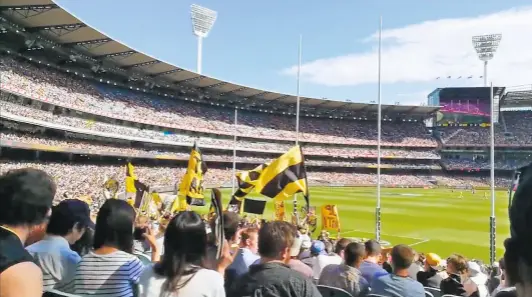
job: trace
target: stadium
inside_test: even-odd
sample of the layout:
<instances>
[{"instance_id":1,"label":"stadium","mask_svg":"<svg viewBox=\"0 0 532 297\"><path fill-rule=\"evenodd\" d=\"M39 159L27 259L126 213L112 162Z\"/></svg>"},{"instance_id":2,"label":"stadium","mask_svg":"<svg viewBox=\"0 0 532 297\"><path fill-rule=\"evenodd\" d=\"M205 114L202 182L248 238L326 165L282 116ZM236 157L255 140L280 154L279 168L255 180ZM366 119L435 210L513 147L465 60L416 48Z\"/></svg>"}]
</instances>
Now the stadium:
<instances>
[{"instance_id":1,"label":"stadium","mask_svg":"<svg viewBox=\"0 0 532 297\"><path fill-rule=\"evenodd\" d=\"M111 177L120 182L120 191L124 191L124 165L128 162L135 164L136 174L143 183L169 196L185 173L192 145L197 142L209 169L204 178L208 188L221 187L225 205L229 200L233 185L233 153L237 171L250 170L281 155L295 144L296 96L247 87L182 69L129 47L104 35L50 0L3 0L0 5L0 173L27 166L42 169L52 175L58 186L57 201L67 198L88 198L95 212L101 201L103 184ZM408 244L421 252L432 252L444 255L459 253L486 261L489 257L490 162L489 143L489 114L489 88L443 88L427 94L427 106L382 105L382 161L381 165L382 201L382 239L387 242ZM340 237L373 238L375 233L377 153L377 105L302 97L299 142L305 155L311 205L318 209L325 204L337 204L341 222ZM504 253L502 242L509 234L507 190L514 170L532 161L532 86L515 87L496 86L493 93L499 100L499 121L495 126L496 168L497 257ZM273 219L273 203L267 203L264 219ZM206 206L195 208L201 212L209 211Z\"/></svg>"}]
</instances>

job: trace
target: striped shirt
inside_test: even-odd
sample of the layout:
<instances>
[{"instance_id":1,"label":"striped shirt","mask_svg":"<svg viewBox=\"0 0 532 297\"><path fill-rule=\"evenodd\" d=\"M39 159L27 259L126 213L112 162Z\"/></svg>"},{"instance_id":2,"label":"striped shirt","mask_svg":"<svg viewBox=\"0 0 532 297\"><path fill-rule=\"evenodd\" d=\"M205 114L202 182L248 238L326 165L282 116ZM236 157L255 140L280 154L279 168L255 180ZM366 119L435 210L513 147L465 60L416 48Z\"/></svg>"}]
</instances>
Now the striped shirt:
<instances>
[{"instance_id":1,"label":"striped shirt","mask_svg":"<svg viewBox=\"0 0 532 297\"><path fill-rule=\"evenodd\" d=\"M77 295L84 296L119 297L133 297L133 286L138 283L140 275L143 272L144 266L140 260L135 256L122 251L117 251L110 254L104 255L99 255L91 252L82 258L77 268L73 282L69 287L67 291Z\"/></svg>"},{"instance_id":2,"label":"striped shirt","mask_svg":"<svg viewBox=\"0 0 532 297\"><path fill-rule=\"evenodd\" d=\"M44 239L27 247L26 250L30 253L41 268L43 273L43 289L45 290L59 288L71 281L67 278L74 275L78 264L82 258L77 253L71 250L69 244L66 239L60 236L47 235Z\"/></svg>"}]
</instances>

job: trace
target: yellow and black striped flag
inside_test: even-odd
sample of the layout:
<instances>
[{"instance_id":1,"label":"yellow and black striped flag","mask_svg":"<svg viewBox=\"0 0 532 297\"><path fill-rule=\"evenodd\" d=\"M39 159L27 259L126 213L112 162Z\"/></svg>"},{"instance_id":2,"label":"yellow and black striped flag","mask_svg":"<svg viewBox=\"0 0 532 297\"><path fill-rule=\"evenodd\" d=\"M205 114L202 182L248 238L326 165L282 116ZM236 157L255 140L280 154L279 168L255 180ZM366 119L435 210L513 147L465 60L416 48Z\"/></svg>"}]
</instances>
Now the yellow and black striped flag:
<instances>
[{"instance_id":1,"label":"yellow and black striped flag","mask_svg":"<svg viewBox=\"0 0 532 297\"><path fill-rule=\"evenodd\" d=\"M180 184L178 194L172 206L172 212L185 210L187 205L198 205L202 206L205 205L204 192L204 175L207 171L206 163L203 160L202 154L195 142L194 143L189 160L186 172Z\"/></svg>"},{"instance_id":2,"label":"yellow and black striped flag","mask_svg":"<svg viewBox=\"0 0 532 297\"><path fill-rule=\"evenodd\" d=\"M129 161L126 166L126 183L125 181L126 189L126 197L129 203L135 207L135 208L139 208L142 202L143 197L145 192L149 192L149 187L143 183L139 181L134 173L134 166ZM133 201L133 196L135 198Z\"/></svg>"},{"instance_id":3,"label":"yellow and black striped flag","mask_svg":"<svg viewBox=\"0 0 532 297\"><path fill-rule=\"evenodd\" d=\"M128 162L126 166L126 179L125 183L126 189L125 189L128 194L136 193L135 182L136 178L137 179L134 173L134 166L130 163L132 162Z\"/></svg>"},{"instance_id":4,"label":"yellow and black striped flag","mask_svg":"<svg viewBox=\"0 0 532 297\"><path fill-rule=\"evenodd\" d=\"M266 196L275 200L283 200L297 193L303 193L308 208L309 202L309 194L303 155L300 146L294 146L287 152L280 157L269 164L263 164L252 170L237 174L237 178L239 182L239 188L234 194L230 204L239 204L245 196L254 191Z\"/></svg>"}]
</instances>

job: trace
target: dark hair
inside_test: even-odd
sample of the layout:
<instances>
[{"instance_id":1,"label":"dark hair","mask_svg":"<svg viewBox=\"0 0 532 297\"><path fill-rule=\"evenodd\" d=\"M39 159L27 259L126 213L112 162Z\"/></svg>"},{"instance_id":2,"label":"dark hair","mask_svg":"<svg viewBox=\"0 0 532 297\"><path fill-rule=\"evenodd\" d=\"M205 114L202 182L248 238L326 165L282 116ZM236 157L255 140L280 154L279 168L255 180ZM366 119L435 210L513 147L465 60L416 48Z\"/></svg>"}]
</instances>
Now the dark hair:
<instances>
[{"instance_id":1,"label":"dark hair","mask_svg":"<svg viewBox=\"0 0 532 297\"><path fill-rule=\"evenodd\" d=\"M192 274L198 271L206 255L207 243L207 235L204 222L198 214L192 211L185 211L177 214L170 222L165 233L164 244L164 249L165 253L160 263L154 265L154 271L159 275L166 277L166 281L162 290L173 294L189 282L180 283L181 277ZM190 268L190 264L195 265Z\"/></svg>"},{"instance_id":2,"label":"dark hair","mask_svg":"<svg viewBox=\"0 0 532 297\"><path fill-rule=\"evenodd\" d=\"M89 253L93 246L94 232L94 230L90 228L86 228L85 231L80 239L76 241L73 245L70 246L71 250L75 251L80 257L82 257L87 254Z\"/></svg>"},{"instance_id":3,"label":"dark hair","mask_svg":"<svg viewBox=\"0 0 532 297\"><path fill-rule=\"evenodd\" d=\"M244 243L249 239L250 239L252 234L258 234L259 230L259 229L255 227L251 227L242 231L241 236L241 242Z\"/></svg>"},{"instance_id":4,"label":"dark hair","mask_svg":"<svg viewBox=\"0 0 532 297\"><path fill-rule=\"evenodd\" d=\"M350 242L346 247L344 251L345 263L350 266L354 266L358 263L363 260L366 255L366 252L364 244L355 242Z\"/></svg>"},{"instance_id":5,"label":"dark hair","mask_svg":"<svg viewBox=\"0 0 532 297\"><path fill-rule=\"evenodd\" d=\"M78 231L80 231L87 228L87 222L82 218L78 215L74 213L62 202L52 208L52 214L50 218L49 222L47 226L46 233L49 234L61 236L65 236L72 231L75 226Z\"/></svg>"},{"instance_id":6,"label":"dark hair","mask_svg":"<svg viewBox=\"0 0 532 297\"><path fill-rule=\"evenodd\" d=\"M506 267L504 258L501 258L499 261L499 268L502 270L506 270Z\"/></svg>"},{"instance_id":7,"label":"dark hair","mask_svg":"<svg viewBox=\"0 0 532 297\"><path fill-rule=\"evenodd\" d=\"M379 242L375 240L369 240L365 242L366 255L369 256L377 256L381 255L382 250Z\"/></svg>"},{"instance_id":8,"label":"dark hair","mask_svg":"<svg viewBox=\"0 0 532 297\"><path fill-rule=\"evenodd\" d=\"M224 231L224 235L225 239L229 241L233 239L239 228L240 221L240 217L237 213L228 211L223 212ZM214 230L214 228L211 229Z\"/></svg>"},{"instance_id":9,"label":"dark hair","mask_svg":"<svg viewBox=\"0 0 532 297\"><path fill-rule=\"evenodd\" d=\"M279 258L284 250L292 246L297 235L297 230L295 226L287 222L281 221L274 221L263 224L259 232L259 240L258 244L259 248L259 254L263 257L277 259Z\"/></svg>"},{"instance_id":10,"label":"dark hair","mask_svg":"<svg viewBox=\"0 0 532 297\"><path fill-rule=\"evenodd\" d=\"M340 254L340 252L345 250L348 245L353 241L347 238L340 238L336 243L334 252L337 254Z\"/></svg>"},{"instance_id":11,"label":"dark hair","mask_svg":"<svg viewBox=\"0 0 532 297\"><path fill-rule=\"evenodd\" d=\"M41 170L30 168L25 168L10 171L0 177L0 197L1 201L0 214L0 224L13 226L26 225L39 225L45 221L56 192L56 186L53 180L47 173Z\"/></svg>"},{"instance_id":12,"label":"dark hair","mask_svg":"<svg viewBox=\"0 0 532 297\"><path fill-rule=\"evenodd\" d=\"M456 273L463 274L467 273L468 271L468 262L466 258L461 255L457 254L452 254L447 260L447 267L451 264L454 269Z\"/></svg>"},{"instance_id":13,"label":"dark hair","mask_svg":"<svg viewBox=\"0 0 532 297\"><path fill-rule=\"evenodd\" d=\"M97 215L94 238L94 249L97 249L105 245L111 246L125 252L132 253L133 251L133 228L136 214L134 208L125 201L117 199L108 199L102 206Z\"/></svg>"},{"instance_id":14,"label":"dark hair","mask_svg":"<svg viewBox=\"0 0 532 297\"><path fill-rule=\"evenodd\" d=\"M391 259L393 266L394 270L401 269L408 269L412 264L413 263L415 254L412 248L407 245L406 245L400 244L402 245L397 245L393 247L391 254L392 259Z\"/></svg>"}]
</instances>

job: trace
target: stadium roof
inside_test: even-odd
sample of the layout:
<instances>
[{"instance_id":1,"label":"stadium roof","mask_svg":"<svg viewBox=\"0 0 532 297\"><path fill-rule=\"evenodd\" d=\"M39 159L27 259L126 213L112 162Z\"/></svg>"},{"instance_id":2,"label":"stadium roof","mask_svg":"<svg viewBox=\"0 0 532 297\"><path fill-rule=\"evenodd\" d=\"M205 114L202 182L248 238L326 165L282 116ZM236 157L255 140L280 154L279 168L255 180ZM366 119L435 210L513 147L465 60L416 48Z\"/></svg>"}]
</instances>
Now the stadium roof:
<instances>
[{"instance_id":1,"label":"stadium roof","mask_svg":"<svg viewBox=\"0 0 532 297\"><path fill-rule=\"evenodd\" d=\"M103 67L111 65L120 69L127 75L143 80L160 82L183 86L190 86L207 91L212 91L222 96L230 94L239 97L257 100L268 106L276 102L291 104L296 104L296 96L263 90L236 84L198 74L152 57L134 49L117 40L112 39L84 22L51 0L0 0L0 16L23 28L24 32L36 36L41 36L54 42L63 49L68 49L88 56ZM373 112L377 110L377 106L373 104L368 104L301 97L301 104L302 110L306 108L315 108L348 111ZM383 105L383 111L387 113L404 113L412 115L424 116L437 111L440 107L387 105Z\"/></svg>"},{"instance_id":2,"label":"stadium roof","mask_svg":"<svg viewBox=\"0 0 532 297\"><path fill-rule=\"evenodd\" d=\"M507 88L506 94L502 97L501 106L509 108L532 107L532 85L525 85L523 86L511 87Z\"/></svg>"}]
</instances>

